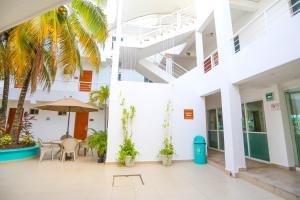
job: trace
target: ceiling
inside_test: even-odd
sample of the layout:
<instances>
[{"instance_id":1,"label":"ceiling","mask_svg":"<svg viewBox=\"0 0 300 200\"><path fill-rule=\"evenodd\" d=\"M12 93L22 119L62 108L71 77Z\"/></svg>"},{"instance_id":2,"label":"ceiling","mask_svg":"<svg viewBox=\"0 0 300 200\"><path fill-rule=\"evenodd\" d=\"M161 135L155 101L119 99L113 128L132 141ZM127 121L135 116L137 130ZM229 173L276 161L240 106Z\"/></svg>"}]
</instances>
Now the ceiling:
<instances>
[{"instance_id":1,"label":"ceiling","mask_svg":"<svg viewBox=\"0 0 300 200\"><path fill-rule=\"evenodd\" d=\"M187 7L194 3L194 0L142 0L124 0L123 5L123 13L122 22L126 22L133 19L151 14L165 14L170 13L179 9Z\"/></svg>"},{"instance_id":2,"label":"ceiling","mask_svg":"<svg viewBox=\"0 0 300 200\"><path fill-rule=\"evenodd\" d=\"M67 0L38 0L40 1L34 0L1 0L0 13L1 13L0 22L0 32L4 31L17 25L38 15L60 5L62 5L69 1Z\"/></svg>"},{"instance_id":3,"label":"ceiling","mask_svg":"<svg viewBox=\"0 0 300 200\"><path fill-rule=\"evenodd\" d=\"M300 79L300 59L299 59L297 60L296 60L272 69L253 77L239 84L242 87L267 87L273 84L283 84L283 83L297 79Z\"/></svg>"}]
</instances>

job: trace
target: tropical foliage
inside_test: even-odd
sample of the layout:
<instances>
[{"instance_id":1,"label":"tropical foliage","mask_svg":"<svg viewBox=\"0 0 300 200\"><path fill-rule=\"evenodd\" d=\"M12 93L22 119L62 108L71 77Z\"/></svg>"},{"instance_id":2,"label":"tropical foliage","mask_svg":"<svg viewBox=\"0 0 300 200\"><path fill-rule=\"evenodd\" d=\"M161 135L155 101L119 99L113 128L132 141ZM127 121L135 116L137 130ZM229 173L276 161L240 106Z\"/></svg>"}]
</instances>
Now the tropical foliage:
<instances>
[{"instance_id":1,"label":"tropical foliage","mask_svg":"<svg viewBox=\"0 0 300 200\"><path fill-rule=\"evenodd\" d=\"M173 155L174 153L174 147L172 143L172 138L170 129L170 125L171 115L173 110L172 105L170 101L168 101L168 102L165 109L165 118L162 126L164 130L164 136L162 148L159 153L162 155Z\"/></svg>"},{"instance_id":2,"label":"tropical foliage","mask_svg":"<svg viewBox=\"0 0 300 200\"><path fill-rule=\"evenodd\" d=\"M89 95L89 101L90 103L95 105L100 108L104 108L104 130L107 131L107 119L108 121L107 114L107 103L109 96L110 93L109 88L108 86L101 86L99 90L92 91Z\"/></svg>"},{"instance_id":3,"label":"tropical foliage","mask_svg":"<svg viewBox=\"0 0 300 200\"><path fill-rule=\"evenodd\" d=\"M134 106L132 105L128 107L130 108L125 107L125 98L123 98L120 104L122 108L122 115L121 120L122 128L123 140L123 144L120 145L120 149L118 153L118 159L120 164L123 165L125 164L125 159L127 156L131 156L133 160L134 158L135 160L136 155L138 155L138 151L137 151L133 142L132 141L132 137L133 129L132 125L134 118L136 114L136 110Z\"/></svg>"},{"instance_id":4,"label":"tropical foliage","mask_svg":"<svg viewBox=\"0 0 300 200\"><path fill-rule=\"evenodd\" d=\"M88 138L88 145L93 149L97 150L98 155L101 156L105 156L107 148L107 133L104 131L96 131L95 129L91 129L93 133Z\"/></svg>"},{"instance_id":5,"label":"tropical foliage","mask_svg":"<svg viewBox=\"0 0 300 200\"><path fill-rule=\"evenodd\" d=\"M64 74L71 76L75 73L76 69L81 69L81 57L85 57L89 63L98 70L101 62L101 58L98 46L98 43L103 45L108 35L106 21L106 17L101 8L86 0L72 0L70 6L63 6L56 8L15 27L6 32L5 38L1 37L0 52L0 63L1 69L0 73L4 76L6 80L13 76L17 83L21 83L22 87L19 98L11 134L13 139L13 143L18 143L18 130L20 130L20 120L26 95L29 89L33 93L35 92L38 84L49 91L55 78L58 67L61 67ZM6 114L8 97L8 82L4 87L5 92L3 94L0 121L1 128L5 129L3 122L6 118Z\"/></svg>"}]
</instances>

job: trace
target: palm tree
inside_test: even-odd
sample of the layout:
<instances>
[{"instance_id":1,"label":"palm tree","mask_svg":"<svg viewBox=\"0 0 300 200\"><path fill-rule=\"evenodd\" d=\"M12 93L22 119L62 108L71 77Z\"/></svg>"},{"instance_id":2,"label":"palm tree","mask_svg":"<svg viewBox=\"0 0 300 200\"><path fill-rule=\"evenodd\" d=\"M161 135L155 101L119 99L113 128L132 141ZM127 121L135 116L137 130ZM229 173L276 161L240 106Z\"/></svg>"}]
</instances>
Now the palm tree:
<instances>
[{"instance_id":1,"label":"palm tree","mask_svg":"<svg viewBox=\"0 0 300 200\"><path fill-rule=\"evenodd\" d=\"M9 68L7 60L8 60L8 51L6 47L8 36L9 33L7 32L3 32L0 36L0 70L1 78L3 78L4 82L3 89L2 102L0 110L0 130L5 130L6 119L7 113L8 100L9 92L10 72L10 68Z\"/></svg>"},{"instance_id":2,"label":"palm tree","mask_svg":"<svg viewBox=\"0 0 300 200\"><path fill-rule=\"evenodd\" d=\"M50 90L52 82L54 82L58 65L63 68L64 74L73 75L77 68L81 69L81 55L87 58L88 62L98 70L101 62L100 54L97 43L103 44L107 37L107 32L106 17L101 9L90 2L83 0L73 0L70 7L62 6L22 24L14 28L11 33L8 42L9 47L11 50L11 57L15 58L10 62L16 69L15 79L23 81L23 86L20 94L17 108L13 123L12 134L15 143L17 143L18 137L18 131L20 128L20 120L26 95L30 85L31 93L35 92L38 81L46 89Z\"/></svg>"},{"instance_id":3,"label":"palm tree","mask_svg":"<svg viewBox=\"0 0 300 200\"><path fill-rule=\"evenodd\" d=\"M109 97L110 92L109 91L109 87L107 86L100 86L102 87L98 90L92 91L89 96L89 99L90 103L94 104L99 107L99 108L104 107L104 128L106 132L107 130L107 101Z\"/></svg>"}]
</instances>

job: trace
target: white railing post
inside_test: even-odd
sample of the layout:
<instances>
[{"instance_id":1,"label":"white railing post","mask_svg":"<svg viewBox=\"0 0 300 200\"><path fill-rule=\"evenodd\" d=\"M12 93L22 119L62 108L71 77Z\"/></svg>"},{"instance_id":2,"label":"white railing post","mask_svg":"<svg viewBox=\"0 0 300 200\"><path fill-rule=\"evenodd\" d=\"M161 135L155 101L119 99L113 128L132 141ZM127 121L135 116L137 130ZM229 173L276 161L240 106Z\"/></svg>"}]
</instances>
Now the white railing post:
<instances>
[{"instance_id":1,"label":"white railing post","mask_svg":"<svg viewBox=\"0 0 300 200\"><path fill-rule=\"evenodd\" d=\"M159 33L161 36L162 32L162 19L160 17L159 22Z\"/></svg>"}]
</instances>

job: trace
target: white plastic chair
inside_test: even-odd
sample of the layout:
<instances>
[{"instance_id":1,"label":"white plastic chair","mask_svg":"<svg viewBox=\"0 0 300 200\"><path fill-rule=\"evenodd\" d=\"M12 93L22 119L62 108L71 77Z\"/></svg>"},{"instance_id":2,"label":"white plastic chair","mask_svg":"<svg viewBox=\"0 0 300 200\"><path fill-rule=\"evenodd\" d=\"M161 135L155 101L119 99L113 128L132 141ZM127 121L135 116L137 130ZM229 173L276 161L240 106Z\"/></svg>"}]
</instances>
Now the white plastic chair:
<instances>
[{"instance_id":1,"label":"white plastic chair","mask_svg":"<svg viewBox=\"0 0 300 200\"><path fill-rule=\"evenodd\" d=\"M39 138L38 137L38 142L40 146L40 157L39 161L41 162L42 161L44 156L47 152L51 152L51 158L53 161L53 148L52 144L46 143L45 143Z\"/></svg>"},{"instance_id":2,"label":"white plastic chair","mask_svg":"<svg viewBox=\"0 0 300 200\"><path fill-rule=\"evenodd\" d=\"M73 154L73 158L75 162L76 156L76 148L78 144L78 141L75 139L71 138L67 138L63 140L62 145L62 154L61 158L63 163L65 159L65 155L68 154Z\"/></svg>"}]
</instances>

